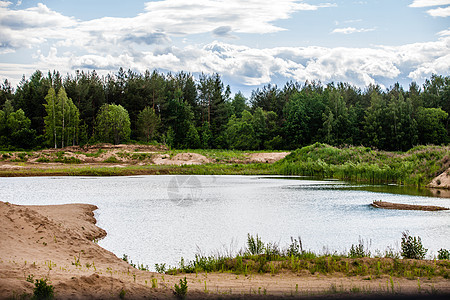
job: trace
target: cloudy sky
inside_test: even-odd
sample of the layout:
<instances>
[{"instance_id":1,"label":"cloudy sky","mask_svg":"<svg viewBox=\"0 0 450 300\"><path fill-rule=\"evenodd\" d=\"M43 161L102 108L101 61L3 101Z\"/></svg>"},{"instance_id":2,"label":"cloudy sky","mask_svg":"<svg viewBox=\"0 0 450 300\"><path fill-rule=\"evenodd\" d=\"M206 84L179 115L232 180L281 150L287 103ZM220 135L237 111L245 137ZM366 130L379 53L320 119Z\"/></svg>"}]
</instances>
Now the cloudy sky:
<instances>
[{"instance_id":1,"label":"cloudy sky","mask_svg":"<svg viewBox=\"0 0 450 300\"><path fill-rule=\"evenodd\" d=\"M0 80L9 79L15 86L24 74L28 78L37 68L45 72L56 69L65 74L80 70L95 70L101 74L117 71L119 67L142 72L146 69L177 72L182 70L196 74L200 72L222 74L225 83L230 84L234 93L241 89L245 94L259 86L270 83L282 85L287 81L321 80L324 84L333 81L346 81L361 87L375 82L387 88L397 81L407 87L412 80L420 84L433 73L450 75L450 0L304 0L161 0L157 1L113 0L20 0L16 1L0 1Z\"/></svg>"}]
</instances>

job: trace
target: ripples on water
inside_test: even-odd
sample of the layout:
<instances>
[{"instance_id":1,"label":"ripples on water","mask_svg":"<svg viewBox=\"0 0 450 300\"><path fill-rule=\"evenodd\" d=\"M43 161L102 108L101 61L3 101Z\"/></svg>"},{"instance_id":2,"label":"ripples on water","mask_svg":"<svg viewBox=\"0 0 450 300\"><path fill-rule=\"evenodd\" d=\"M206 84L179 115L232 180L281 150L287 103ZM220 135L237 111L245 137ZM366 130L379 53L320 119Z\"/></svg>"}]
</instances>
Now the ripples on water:
<instances>
[{"instance_id":1,"label":"ripples on water","mask_svg":"<svg viewBox=\"0 0 450 300\"><path fill-rule=\"evenodd\" d=\"M98 244L120 256L126 254L135 262L153 267L155 263L165 263L173 265L183 257L191 260L200 248L205 255L218 251L236 251L245 246L247 233L259 234L265 242L277 242L284 248L292 237L301 236L304 248L316 251L344 252L362 238L373 252L377 249L383 251L389 246L398 250L402 231L409 230L412 235L420 236L430 255L435 255L440 248L450 248L450 212L401 211L376 209L368 206L374 199L402 203L429 205L450 206L450 199L427 197L428 191L391 186L352 185L337 181L300 180L290 177L219 176L158 176L109 177L52 177L0 178L0 200L18 204L44 204L89 203L100 207L96 212L97 225L105 229L109 235Z\"/></svg>"}]
</instances>

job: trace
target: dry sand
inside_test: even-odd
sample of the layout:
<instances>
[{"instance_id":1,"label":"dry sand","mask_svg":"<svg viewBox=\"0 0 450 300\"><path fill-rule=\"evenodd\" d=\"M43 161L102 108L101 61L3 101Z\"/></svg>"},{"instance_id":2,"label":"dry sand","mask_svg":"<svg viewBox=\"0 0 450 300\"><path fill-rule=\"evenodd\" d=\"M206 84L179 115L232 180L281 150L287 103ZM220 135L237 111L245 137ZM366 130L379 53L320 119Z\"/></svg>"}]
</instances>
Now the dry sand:
<instances>
[{"instance_id":1,"label":"dry sand","mask_svg":"<svg viewBox=\"0 0 450 300\"><path fill-rule=\"evenodd\" d=\"M450 189L450 168L448 169L433 179L428 186L429 187L435 188L438 189Z\"/></svg>"},{"instance_id":2,"label":"dry sand","mask_svg":"<svg viewBox=\"0 0 450 300\"><path fill-rule=\"evenodd\" d=\"M0 202L0 299L18 299L25 294L32 294L34 285L25 279L31 275L36 279L47 278L54 287L57 299L117 299L122 289L126 291L125 299L175 299L173 288L181 277L187 276L189 290L187 299L208 298L237 298L260 297L264 298L301 296L302 298L322 296L345 297L352 295L361 296L363 291L387 295L388 279L382 278L368 281L358 277L353 277L282 273L273 276L269 274L237 275L229 273L192 274L173 276L137 270L110 252L97 245L94 241L105 236L106 232L96 226L93 211L98 207L86 204L75 204L44 206L21 206ZM450 291L450 281L440 278L431 279L421 278L421 286L423 293L430 292L432 288L448 295ZM399 294L417 295L417 281L394 278L395 290ZM330 294L331 287L348 293ZM355 294L348 294L351 289L361 291ZM157 288L152 288L152 281L157 280Z\"/></svg>"}]
</instances>

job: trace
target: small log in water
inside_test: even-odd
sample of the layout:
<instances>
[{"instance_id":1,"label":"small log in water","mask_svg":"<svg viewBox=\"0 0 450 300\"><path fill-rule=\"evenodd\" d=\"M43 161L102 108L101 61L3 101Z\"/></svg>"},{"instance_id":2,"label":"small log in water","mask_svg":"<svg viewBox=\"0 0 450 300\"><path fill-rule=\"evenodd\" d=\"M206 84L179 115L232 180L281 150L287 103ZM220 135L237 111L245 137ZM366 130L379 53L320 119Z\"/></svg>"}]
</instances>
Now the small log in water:
<instances>
[{"instance_id":1,"label":"small log in water","mask_svg":"<svg viewBox=\"0 0 450 300\"><path fill-rule=\"evenodd\" d=\"M442 207L438 206L418 205L405 204L395 203L380 201L372 201L374 202L370 205L377 208L389 209L406 210L415 210L430 211L434 211L449 210L449 208Z\"/></svg>"}]
</instances>

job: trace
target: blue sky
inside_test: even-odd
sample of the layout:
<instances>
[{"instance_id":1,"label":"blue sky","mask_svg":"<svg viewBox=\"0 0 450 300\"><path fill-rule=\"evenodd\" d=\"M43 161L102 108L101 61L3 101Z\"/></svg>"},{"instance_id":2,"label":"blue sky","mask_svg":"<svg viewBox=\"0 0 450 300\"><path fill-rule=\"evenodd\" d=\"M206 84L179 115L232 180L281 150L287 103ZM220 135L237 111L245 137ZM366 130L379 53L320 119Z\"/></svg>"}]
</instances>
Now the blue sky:
<instances>
[{"instance_id":1,"label":"blue sky","mask_svg":"<svg viewBox=\"0 0 450 300\"><path fill-rule=\"evenodd\" d=\"M398 81L406 87L413 81L421 83L433 73L450 75L450 0L375 0L371 1L315 0L258 0L245 1L235 0L199 0L195 1L175 0L143 1L93 0L24 0L20 1L0 1L0 78L10 80L15 86L24 74L27 78L35 70L58 70L65 74L73 74L75 70L95 70L101 74L117 71L119 67L142 72L146 69L177 72L182 70L196 74L217 72L223 76L224 82L231 85L233 93L241 90L247 94L253 89L269 83L283 84L287 81L319 80L324 83L340 81L349 82L360 87L373 83L388 87Z\"/></svg>"}]
</instances>

